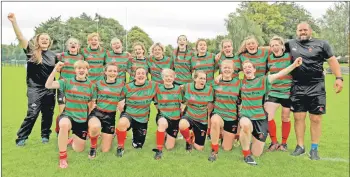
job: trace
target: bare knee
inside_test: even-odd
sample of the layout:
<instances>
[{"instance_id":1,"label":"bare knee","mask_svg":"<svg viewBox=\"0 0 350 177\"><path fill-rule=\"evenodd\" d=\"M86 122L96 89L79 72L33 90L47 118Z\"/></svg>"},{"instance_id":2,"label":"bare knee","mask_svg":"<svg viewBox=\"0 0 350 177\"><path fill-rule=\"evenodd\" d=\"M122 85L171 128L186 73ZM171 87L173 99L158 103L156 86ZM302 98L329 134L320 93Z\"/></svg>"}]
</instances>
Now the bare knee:
<instances>
[{"instance_id":1,"label":"bare knee","mask_svg":"<svg viewBox=\"0 0 350 177\"><path fill-rule=\"evenodd\" d=\"M321 117L319 116L310 116L310 119L313 124L320 124L321 122Z\"/></svg>"},{"instance_id":2,"label":"bare knee","mask_svg":"<svg viewBox=\"0 0 350 177\"><path fill-rule=\"evenodd\" d=\"M70 123L68 119L63 119L59 122L60 132L61 130L64 131L68 131L70 128Z\"/></svg>"},{"instance_id":3,"label":"bare knee","mask_svg":"<svg viewBox=\"0 0 350 177\"><path fill-rule=\"evenodd\" d=\"M211 128L214 129L214 128L218 129L220 126L220 117L216 116L213 116L211 119Z\"/></svg>"},{"instance_id":4,"label":"bare knee","mask_svg":"<svg viewBox=\"0 0 350 177\"><path fill-rule=\"evenodd\" d=\"M129 120L128 119L123 117L123 118L120 119L117 126L118 129L121 130L127 129L129 124Z\"/></svg>"},{"instance_id":5,"label":"bare knee","mask_svg":"<svg viewBox=\"0 0 350 177\"><path fill-rule=\"evenodd\" d=\"M96 133L100 131L101 127L101 126L97 124L93 124L93 126L92 124L90 128L89 126L89 131L94 132L92 133Z\"/></svg>"},{"instance_id":6,"label":"bare knee","mask_svg":"<svg viewBox=\"0 0 350 177\"><path fill-rule=\"evenodd\" d=\"M189 127L189 124L187 120L183 119L181 119L179 123L179 129L182 130L183 130Z\"/></svg>"},{"instance_id":7,"label":"bare knee","mask_svg":"<svg viewBox=\"0 0 350 177\"><path fill-rule=\"evenodd\" d=\"M282 122L290 122L290 116L288 115L282 115L281 118L282 118Z\"/></svg>"}]
</instances>

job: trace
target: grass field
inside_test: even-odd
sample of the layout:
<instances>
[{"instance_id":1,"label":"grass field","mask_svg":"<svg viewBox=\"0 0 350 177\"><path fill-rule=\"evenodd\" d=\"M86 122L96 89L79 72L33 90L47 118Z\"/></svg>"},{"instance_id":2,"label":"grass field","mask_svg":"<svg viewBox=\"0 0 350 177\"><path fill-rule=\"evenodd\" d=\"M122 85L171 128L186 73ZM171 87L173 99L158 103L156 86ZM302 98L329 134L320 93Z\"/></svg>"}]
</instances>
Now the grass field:
<instances>
[{"instance_id":1,"label":"grass field","mask_svg":"<svg viewBox=\"0 0 350 177\"><path fill-rule=\"evenodd\" d=\"M289 155L296 145L293 125L289 141L289 152L279 152L265 153L256 160L259 166L253 167L242 162L241 147L235 148L228 153L220 149L219 158L216 162L212 163L207 160L210 150L210 142L206 141L204 152L193 151L192 153L186 153L184 149L185 144L183 140L178 140L175 149L171 151L164 151L163 159L159 161L153 159L154 153L150 150L155 147L155 109L152 109L148 133L143 150L136 150L132 148L130 135L126 142L126 151L123 158L118 158L114 155L116 147L115 141L111 152L103 154L98 152L96 159L90 161L87 157L89 141L86 145L85 151L81 153L76 153L68 147L68 155L69 169L60 170L58 166L58 152L56 135L52 134L49 144L41 145L40 128L40 116L25 147L15 147L16 133L26 114L27 103L25 79L25 69L17 67L2 67L2 176L7 177L23 176L32 177L44 177L63 176L67 177L88 176L148 176L152 177L161 176L212 176L216 175L225 176L276 176L349 176L349 76L344 76L344 88L342 93L336 95L333 90L334 76L329 74L326 79L327 86L327 113L324 117L322 125L323 131L319 149L322 160L316 161L309 160L308 156L294 157ZM305 139L306 151L310 151L310 131L307 127ZM281 123L280 118L276 118L278 140L281 141ZM56 117L58 109L57 108L54 117ZM306 126L309 127L309 119ZM271 143L268 137L267 143Z\"/></svg>"}]
</instances>

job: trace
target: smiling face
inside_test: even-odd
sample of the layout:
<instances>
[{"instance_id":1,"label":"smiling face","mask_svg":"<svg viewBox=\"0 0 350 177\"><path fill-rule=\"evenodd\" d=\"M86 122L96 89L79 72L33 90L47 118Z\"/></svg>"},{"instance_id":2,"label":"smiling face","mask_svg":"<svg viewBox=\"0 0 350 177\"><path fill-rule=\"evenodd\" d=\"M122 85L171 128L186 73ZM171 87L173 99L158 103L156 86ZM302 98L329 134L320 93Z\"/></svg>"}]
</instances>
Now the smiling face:
<instances>
[{"instance_id":1,"label":"smiling face","mask_svg":"<svg viewBox=\"0 0 350 177\"><path fill-rule=\"evenodd\" d=\"M50 45L51 40L50 39L49 35L45 34L42 34L38 36L37 42L40 48L45 49L47 49Z\"/></svg>"},{"instance_id":2,"label":"smiling face","mask_svg":"<svg viewBox=\"0 0 350 177\"><path fill-rule=\"evenodd\" d=\"M258 44L256 40L254 39L248 39L245 44L246 48L248 52L254 54L252 53L256 53L258 48Z\"/></svg>"},{"instance_id":3,"label":"smiling face","mask_svg":"<svg viewBox=\"0 0 350 177\"><path fill-rule=\"evenodd\" d=\"M154 56L157 58L159 58L163 57L163 49L158 45L157 45L153 48L153 52L152 50Z\"/></svg>"},{"instance_id":4,"label":"smiling face","mask_svg":"<svg viewBox=\"0 0 350 177\"><path fill-rule=\"evenodd\" d=\"M98 36L95 36L91 37L88 41L88 43L91 49L97 49L99 46L100 45L99 38Z\"/></svg>"},{"instance_id":5,"label":"smiling face","mask_svg":"<svg viewBox=\"0 0 350 177\"><path fill-rule=\"evenodd\" d=\"M225 41L222 45L223 52L224 52L226 56L232 55L233 54L233 50L232 43L228 41L226 43Z\"/></svg>"},{"instance_id":6,"label":"smiling face","mask_svg":"<svg viewBox=\"0 0 350 177\"><path fill-rule=\"evenodd\" d=\"M302 23L298 25L297 28L297 35L299 39L303 41L308 40L311 38L312 30L309 25L310 24L304 23Z\"/></svg>"},{"instance_id":7,"label":"smiling face","mask_svg":"<svg viewBox=\"0 0 350 177\"><path fill-rule=\"evenodd\" d=\"M185 48L187 45L187 40L186 36L182 35L178 37L177 43L179 47L180 48Z\"/></svg>"},{"instance_id":8,"label":"smiling face","mask_svg":"<svg viewBox=\"0 0 350 177\"><path fill-rule=\"evenodd\" d=\"M196 86L201 88L205 86L206 82L206 74L202 72L201 72L196 75L198 76L194 78L194 79Z\"/></svg>"},{"instance_id":9,"label":"smiling face","mask_svg":"<svg viewBox=\"0 0 350 177\"><path fill-rule=\"evenodd\" d=\"M224 60L221 65L221 71L224 77L225 76L232 76L234 69L234 64L232 60Z\"/></svg>"},{"instance_id":10,"label":"smiling face","mask_svg":"<svg viewBox=\"0 0 350 177\"><path fill-rule=\"evenodd\" d=\"M200 40L197 44L197 51L200 53L205 53L207 50L207 45L206 41Z\"/></svg>"},{"instance_id":11,"label":"smiling face","mask_svg":"<svg viewBox=\"0 0 350 177\"><path fill-rule=\"evenodd\" d=\"M245 62L242 64L243 70L244 75L248 78L253 78L255 75L256 70L254 66L251 62Z\"/></svg>"},{"instance_id":12,"label":"smiling face","mask_svg":"<svg viewBox=\"0 0 350 177\"><path fill-rule=\"evenodd\" d=\"M111 42L111 46L112 50L116 51L117 50L122 49L122 44L120 40L118 39L116 40L112 40Z\"/></svg>"},{"instance_id":13,"label":"smiling face","mask_svg":"<svg viewBox=\"0 0 350 177\"><path fill-rule=\"evenodd\" d=\"M173 84L175 77L175 72L173 70L169 69L164 69L162 72L162 78L164 82L165 85L168 85Z\"/></svg>"},{"instance_id":14,"label":"smiling face","mask_svg":"<svg viewBox=\"0 0 350 177\"><path fill-rule=\"evenodd\" d=\"M117 66L113 65L108 65L105 70L105 75L106 75L108 80L114 80L116 79L118 74L118 70Z\"/></svg>"},{"instance_id":15,"label":"smiling face","mask_svg":"<svg viewBox=\"0 0 350 177\"><path fill-rule=\"evenodd\" d=\"M283 53L283 44L282 46L281 41L277 40L272 40L270 43L270 47L272 51L275 55L279 55L279 54Z\"/></svg>"},{"instance_id":16,"label":"smiling face","mask_svg":"<svg viewBox=\"0 0 350 177\"><path fill-rule=\"evenodd\" d=\"M85 61L79 60L76 62L75 61L74 68L77 78L83 79L84 77L85 79L88 73L89 68L89 64Z\"/></svg>"},{"instance_id":17,"label":"smiling face","mask_svg":"<svg viewBox=\"0 0 350 177\"><path fill-rule=\"evenodd\" d=\"M135 45L134 48L134 52L136 56L144 56L144 52L145 52L141 45Z\"/></svg>"},{"instance_id":18,"label":"smiling face","mask_svg":"<svg viewBox=\"0 0 350 177\"><path fill-rule=\"evenodd\" d=\"M67 46L67 47L70 53L78 53L80 47L79 43L80 42L75 39L70 39L69 41L68 39Z\"/></svg>"},{"instance_id":19,"label":"smiling face","mask_svg":"<svg viewBox=\"0 0 350 177\"><path fill-rule=\"evenodd\" d=\"M143 68L137 68L135 72L135 78L136 82L140 84L144 84L147 78L147 73L145 69Z\"/></svg>"}]
</instances>

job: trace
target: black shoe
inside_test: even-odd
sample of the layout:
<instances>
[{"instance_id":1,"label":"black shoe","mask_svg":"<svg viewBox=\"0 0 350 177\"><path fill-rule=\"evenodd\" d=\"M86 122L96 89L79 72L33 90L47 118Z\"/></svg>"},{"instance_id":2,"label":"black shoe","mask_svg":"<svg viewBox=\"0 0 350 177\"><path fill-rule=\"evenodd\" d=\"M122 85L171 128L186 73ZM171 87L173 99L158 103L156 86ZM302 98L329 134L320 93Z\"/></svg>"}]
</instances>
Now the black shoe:
<instances>
[{"instance_id":1,"label":"black shoe","mask_svg":"<svg viewBox=\"0 0 350 177\"><path fill-rule=\"evenodd\" d=\"M142 149L142 147L141 143L136 143L132 142L132 146L136 149Z\"/></svg>"},{"instance_id":2,"label":"black shoe","mask_svg":"<svg viewBox=\"0 0 350 177\"><path fill-rule=\"evenodd\" d=\"M120 147L118 147L116 153L117 158L118 157L122 157L124 153L124 149Z\"/></svg>"},{"instance_id":3,"label":"black shoe","mask_svg":"<svg viewBox=\"0 0 350 177\"><path fill-rule=\"evenodd\" d=\"M272 152L277 150L279 146L279 144L277 143L271 143L268 149L267 150L268 152Z\"/></svg>"},{"instance_id":4,"label":"black shoe","mask_svg":"<svg viewBox=\"0 0 350 177\"><path fill-rule=\"evenodd\" d=\"M187 143L186 141L186 151L191 152L193 148L193 144Z\"/></svg>"},{"instance_id":5,"label":"black shoe","mask_svg":"<svg viewBox=\"0 0 350 177\"><path fill-rule=\"evenodd\" d=\"M305 148L300 147L302 146L297 145L294 151L291 155L294 156L299 156L305 153Z\"/></svg>"},{"instance_id":6,"label":"black shoe","mask_svg":"<svg viewBox=\"0 0 350 177\"><path fill-rule=\"evenodd\" d=\"M162 157L162 151L157 149L152 149L152 151L156 152L155 156L154 157L155 160L160 160Z\"/></svg>"},{"instance_id":7,"label":"black shoe","mask_svg":"<svg viewBox=\"0 0 350 177\"><path fill-rule=\"evenodd\" d=\"M280 146L278 148L279 151L283 151L287 152L288 150L287 144L280 144Z\"/></svg>"},{"instance_id":8,"label":"black shoe","mask_svg":"<svg viewBox=\"0 0 350 177\"><path fill-rule=\"evenodd\" d=\"M211 141L211 137L209 133L207 136L207 140L210 141Z\"/></svg>"},{"instance_id":9,"label":"black shoe","mask_svg":"<svg viewBox=\"0 0 350 177\"><path fill-rule=\"evenodd\" d=\"M88 156L90 159L94 159L96 156L96 149L94 148L90 148L90 150Z\"/></svg>"},{"instance_id":10,"label":"black shoe","mask_svg":"<svg viewBox=\"0 0 350 177\"><path fill-rule=\"evenodd\" d=\"M257 165L257 164L253 158L249 155L250 156L245 157L244 160L247 164L252 165Z\"/></svg>"},{"instance_id":11,"label":"black shoe","mask_svg":"<svg viewBox=\"0 0 350 177\"><path fill-rule=\"evenodd\" d=\"M214 162L215 161L216 161L218 154L218 152L215 152L213 149L208 159L208 161Z\"/></svg>"},{"instance_id":12,"label":"black shoe","mask_svg":"<svg viewBox=\"0 0 350 177\"><path fill-rule=\"evenodd\" d=\"M313 160L319 160L320 158L318 154L318 150L314 149L313 148L310 152L310 159Z\"/></svg>"}]
</instances>

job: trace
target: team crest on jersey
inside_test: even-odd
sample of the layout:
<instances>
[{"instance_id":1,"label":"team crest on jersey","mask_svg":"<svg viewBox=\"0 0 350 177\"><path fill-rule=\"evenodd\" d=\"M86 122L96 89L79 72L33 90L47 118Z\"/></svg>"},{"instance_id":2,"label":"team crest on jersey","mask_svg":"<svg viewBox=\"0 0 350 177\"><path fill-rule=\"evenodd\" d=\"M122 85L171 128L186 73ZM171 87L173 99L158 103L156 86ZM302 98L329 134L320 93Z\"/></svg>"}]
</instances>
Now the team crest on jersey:
<instances>
[{"instance_id":1,"label":"team crest on jersey","mask_svg":"<svg viewBox=\"0 0 350 177\"><path fill-rule=\"evenodd\" d=\"M190 100L194 101L195 99L196 101L195 97L196 96L192 96L191 95Z\"/></svg>"},{"instance_id":2,"label":"team crest on jersey","mask_svg":"<svg viewBox=\"0 0 350 177\"><path fill-rule=\"evenodd\" d=\"M106 87L105 89L104 87L104 91L109 92L110 90L110 89Z\"/></svg>"},{"instance_id":3,"label":"team crest on jersey","mask_svg":"<svg viewBox=\"0 0 350 177\"><path fill-rule=\"evenodd\" d=\"M196 65L200 65L201 64L199 60L198 62L197 60Z\"/></svg>"},{"instance_id":4,"label":"team crest on jersey","mask_svg":"<svg viewBox=\"0 0 350 177\"><path fill-rule=\"evenodd\" d=\"M169 100L168 99L167 95L163 95L163 99L165 100Z\"/></svg>"},{"instance_id":5,"label":"team crest on jersey","mask_svg":"<svg viewBox=\"0 0 350 177\"><path fill-rule=\"evenodd\" d=\"M223 90L222 86L221 86L217 88L218 91L222 91Z\"/></svg>"},{"instance_id":6,"label":"team crest on jersey","mask_svg":"<svg viewBox=\"0 0 350 177\"><path fill-rule=\"evenodd\" d=\"M90 54L88 57L89 58L93 58L93 55Z\"/></svg>"},{"instance_id":7,"label":"team crest on jersey","mask_svg":"<svg viewBox=\"0 0 350 177\"><path fill-rule=\"evenodd\" d=\"M64 63L67 64L69 63L69 60L67 59L65 59Z\"/></svg>"},{"instance_id":8,"label":"team crest on jersey","mask_svg":"<svg viewBox=\"0 0 350 177\"><path fill-rule=\"evenodd\" d=\"M73 86L72 90L75 91L77 91L79 89L75 86Z\"/></svg>"},{"instance_id":9,"label":"team crest on jersey","mask_svg":"<svg viewBox=\"0 0 350 177\"><path fill-rule=\"evenodd\" d=\"M115 62L116 62L116 59L114 58L110 61Z\"/></svg>"}]
</instances>

